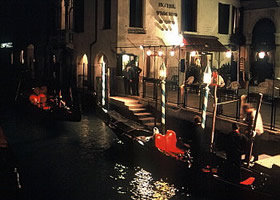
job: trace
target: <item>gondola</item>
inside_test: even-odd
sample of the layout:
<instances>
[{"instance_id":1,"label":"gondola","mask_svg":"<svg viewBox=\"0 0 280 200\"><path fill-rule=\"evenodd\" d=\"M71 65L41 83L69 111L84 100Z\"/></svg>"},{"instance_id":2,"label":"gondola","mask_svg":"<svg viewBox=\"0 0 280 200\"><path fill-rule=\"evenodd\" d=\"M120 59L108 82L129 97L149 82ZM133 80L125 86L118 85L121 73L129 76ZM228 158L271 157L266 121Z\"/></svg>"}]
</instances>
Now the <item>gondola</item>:
<instances>
[{"instance_id":1,"label":"gondola","mask_svg":"<svg viewBox=\"0 0 280 200\"><path fill-rule=\"evenodd\" d=\"M151 161L156 167L161 169L161 171L168 170L180 171L182 176L186 180L190 178L195 169L192 166L192 159L189 146L188 144L181 144L180 147L186 147L181 149L177 147L180 141L179 139L173 139L173 150L164 149L162 142L164 140L157 140L167 136L171 133L172 137L176 136L173 131L168 131L165 136L147 129L146 128L123 117L119 114L113 111L109 111L106 121L108 125L117 135L121 141L125 144L126 152L127 154L132 153L135 157L135 154L139 154L142 156L137 156L137 159L144 157L147 162ZM226 166L224 160L214 155L215 159L212 169L216 169L208 172L201 172L199 176L199 188L205 190L210 187L212 189L206 192L217 195L218 194L222 196L221 198L233 199L247 197L258 199L272 199L273 195L270 190L270 186L273 184L269 175L268 175L245 166L241 166L242 181L239 183L234 182L226 177L224 172ZM174 141L176 146L174 148Z\"/></svg>"},{"instance_id":2,"label":"gondola","mask_svg":"<svg viewBox=\"0 0 280 200\"><path fill-rule=\"evenodd\" d=\"M81 109L79 105L67 106L60 96L61 95L54 95L52 96L45 93L24 92L19 95L18 96L16 102L16 109L21 110L28 114L32 117L39 119L55 120L76 121L81 121Z\"/></svg>"}]
</instances>

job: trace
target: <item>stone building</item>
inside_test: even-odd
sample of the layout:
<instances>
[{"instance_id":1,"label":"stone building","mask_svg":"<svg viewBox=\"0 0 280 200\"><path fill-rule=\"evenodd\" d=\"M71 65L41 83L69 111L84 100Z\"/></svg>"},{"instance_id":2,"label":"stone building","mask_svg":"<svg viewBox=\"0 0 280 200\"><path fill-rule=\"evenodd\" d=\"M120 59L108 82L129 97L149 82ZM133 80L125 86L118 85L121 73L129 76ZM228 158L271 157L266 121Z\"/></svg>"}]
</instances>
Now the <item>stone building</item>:
<instances>
[{"instance_id":1,"label":"stone building","mask_svg":"<svg viewBox=\"0 0 280 200\"><path fill-rule=\"evenodd\" d=\"M124 91L122 71L129 61L134 60L141 69L140 80L154 80L159 78L159 69L163 62L167 67L167 80L183 83L186 77L185 72L192 65L198 64L201 72L208 63L213 67L219 68L225 64L233 62L231 58L227 58L225 52L229 51L238 58L236 45L230 41L230 36L239 30L239 13L240 2L236 0L217 1L197 0L178 1L174 0L122 0L114 1L108 0L96 1L83 0L79 1L63 0L58 2L57 17L58 27L64 39L64 44L56 37L52 50L55 57L59 60L62 49L70 51L69 60L74 69L70 70L75 72L75 84L79 87L96 91L101 102L102 96L102 88L105 101L109 95L123 95ZM140 94L143 94L143 88L140 86Z\"/></svg>"}]
</instances>

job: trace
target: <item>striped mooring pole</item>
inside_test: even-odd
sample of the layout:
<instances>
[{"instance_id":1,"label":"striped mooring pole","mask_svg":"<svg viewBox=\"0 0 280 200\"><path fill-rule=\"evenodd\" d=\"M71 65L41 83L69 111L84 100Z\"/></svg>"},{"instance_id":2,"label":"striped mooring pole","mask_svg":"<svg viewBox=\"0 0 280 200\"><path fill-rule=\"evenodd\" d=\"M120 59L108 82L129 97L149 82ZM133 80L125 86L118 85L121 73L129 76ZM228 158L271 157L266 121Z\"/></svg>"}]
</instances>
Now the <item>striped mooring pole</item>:
<instances>
[{"instance_id":1,"label":"striped mooring pole","mask_svg":"<svg viewBox=\"0 0 280 200\"><path fill-rule=\"evenodd\" d=\"M207 107L208 103L209 89L208 84L205 88L204 98L203 102L202 115L202 121L201 125L203 129L205 128L206 120Z\"/></svg>"},{"instance_id":2,"label":"striped mooring pole","mask_svg":"<svg viewBox=\"0 0 280 200\"><path fill-rule=\"evenodd\" d=\"M166 87L166 82L165 80L161 80L161 107L162 115L161 119L162 127L162 133L165 134L166 124L166 89L165 85Z\"/></svg>"},{"instance_id":3,"label":"striped mooring pole","mask_svg":"<svg viewBox=\"0 0 280 200\"><path fill-rule=\"evenodd\" d=\"M105 108L106 104L106 64L104 61L102 64L102 107Z\"/></svg>"}]
</instances>

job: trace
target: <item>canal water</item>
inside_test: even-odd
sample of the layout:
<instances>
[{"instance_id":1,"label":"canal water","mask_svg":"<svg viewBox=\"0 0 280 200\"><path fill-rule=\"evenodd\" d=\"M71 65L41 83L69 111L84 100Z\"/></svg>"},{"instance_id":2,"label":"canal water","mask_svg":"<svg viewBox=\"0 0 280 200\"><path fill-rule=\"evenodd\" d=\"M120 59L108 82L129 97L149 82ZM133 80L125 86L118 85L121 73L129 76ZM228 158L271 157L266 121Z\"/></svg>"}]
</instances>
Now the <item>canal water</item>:
<instances>
[{"instance_id":1,"label":"canal water","mask_svg":"<svg viewBox=\"0 0 280 200\"><path fill-rule=\"evenodd\" d=\"M44 199L60 200L115 199L192 199L187 185L181 185L170 179L164 171L160 172L147 165L139 159L119 140L111 129L93 113L84 114L81 122L52 121L25 113L18 113L1 122L8 141L16 159L19 171L22 188L19 195L20 199L29 200L46 200Z\"/></svg>"},{"instance_id":2,"label":"canal water","mask_svg":"<svg viewBox=\"0 0 280 200\"><path fill-rule=\"evenodd\" d=\"M141 200L165 200L172 199L176 200L201 199L216 199L214 194L210 198L207 193L192 193L192 176L188 177L183 171L177 171L176 168L169 170L165 170L164 163L160 160L149 158L149 155L140 154L134 149L129 149L102 120L93 113L89 113L83 114L81 122L58 121L54 121L37 116L34 116L29 113L14 113L4 120L1 125L16 159L22 187L20 191L18 199L25 200L90 200L98 199L103 200L126 200L130 199Z\"/></svg>"}]
</instances>

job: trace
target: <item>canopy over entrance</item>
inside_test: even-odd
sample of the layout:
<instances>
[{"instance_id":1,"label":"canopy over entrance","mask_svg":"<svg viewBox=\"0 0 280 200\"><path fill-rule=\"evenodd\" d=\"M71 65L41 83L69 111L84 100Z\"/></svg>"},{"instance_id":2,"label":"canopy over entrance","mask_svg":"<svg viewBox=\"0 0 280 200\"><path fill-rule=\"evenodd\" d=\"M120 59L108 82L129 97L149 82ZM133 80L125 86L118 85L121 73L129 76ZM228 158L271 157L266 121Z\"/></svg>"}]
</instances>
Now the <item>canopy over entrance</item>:
<instances>
[{"instance_id":1,"label":"canopy over entrance","mask_svg":"<svg viewBox=\"0 0 280 200\"><path fill-rule=\"evenodd\" d=\"M196 35L184 34L184 43L187 49L187 50L206 51L222 52L227 51L227 49L224 45L219 42L217 37L211 36Z\"/></svg>"}]
</instances>

